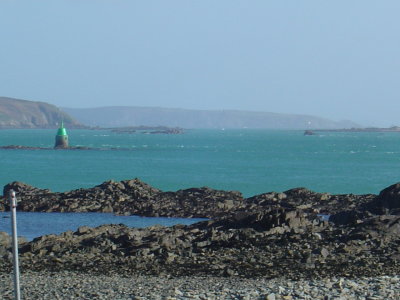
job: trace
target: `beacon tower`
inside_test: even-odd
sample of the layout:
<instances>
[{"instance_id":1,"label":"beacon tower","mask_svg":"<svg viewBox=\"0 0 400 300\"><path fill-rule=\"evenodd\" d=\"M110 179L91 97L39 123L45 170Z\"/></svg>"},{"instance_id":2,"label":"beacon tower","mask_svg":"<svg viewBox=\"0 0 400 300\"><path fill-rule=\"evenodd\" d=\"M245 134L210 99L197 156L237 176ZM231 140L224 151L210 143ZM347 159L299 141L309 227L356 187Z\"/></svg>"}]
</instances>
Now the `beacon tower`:
<instances>
[{"instance_id":1,"label":"beacon tower","mask_svg":"<svg viewBox=\"0 0 400 300\"><path fill-rule=\"evenodd\" d=\"M55 144L54 148L59 149L64 149L69 147L68 142L68 137L65 127L64 129L63 120L57 132L57 134L55 138Z\"/></svg>"}]
</instances>

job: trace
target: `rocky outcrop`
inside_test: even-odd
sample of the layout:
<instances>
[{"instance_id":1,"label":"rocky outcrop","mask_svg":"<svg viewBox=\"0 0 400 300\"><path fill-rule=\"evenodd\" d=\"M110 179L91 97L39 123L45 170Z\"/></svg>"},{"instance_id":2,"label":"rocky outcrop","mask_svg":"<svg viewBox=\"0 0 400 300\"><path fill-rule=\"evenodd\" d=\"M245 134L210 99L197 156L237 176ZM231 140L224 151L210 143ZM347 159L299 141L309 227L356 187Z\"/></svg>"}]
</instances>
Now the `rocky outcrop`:
<instances>
[{"instance_id":1,"label":"rocky outcrop","mask_svg":"<svg viewBox=\"0 0 400 300\"><path fill-rule=\"evenodd\" d=\"M162 192L137 179L118 182L108 181L103 183L93 188L87 189L80 189L68 192L60 193L54 193L49 190L41 190L20 182L15 182L8 184L4 187L3 195L7 195L10 189L14 189L17 193L19 201L18 206L18 210L24 211L67 212L112 212L116 214L129 215L176 217L202 217L209 218L221 215L239 206L243 199L241 193L237 192L228 192L206 188L195 188L176 191L178 192Z\"/></svg>"},{"instance_id":2,"label":"rocky outcrop","mask_svg":"<svg viewBox=\"0 0 400 300\"><path fill-rule=\"evenodd\" d=\"M19 202L18 210L25 211L68 212L112 212L116 214L149 216L214 218L238 212L253 212L270 208L300 209L308 213L321 214L334 214L346 210L353 211L376 198L376 195L354 195L350 194L340 195L333 195L325 193L317 193L304 188L296 188L280 193L273 192L261 194L245 199L240 192L216 190L207 187L197 188L191 188L174 192L164 192L150 186L138 179L120 181L108 181L89 189L81 189L60 193L56 193L49 190L41 190L20 182L14 182L5 186L3 192L5 196L11 188L17 191Z\"/></svg>"},{"instance_id":3,"label":"rocky outcrop","mask_svg":"<svg viewBox=\"0 0 400 300\"><path fill-rule=\"evenodd\" d=\"M247 209L256 209L257 206L266 207L282 207L294 209L296 208L311 213L311 212L319 214L331 215L346 209L353 210L360 206L373 200L377 196L372 194L358 195L350 194L332 195L328 193L317 193L302 187L298 188L294 188L281 193L271 192L258 195L245 199Z\"/></svg>"},{"instance_id":4,"label":"rocky outcrop","mask_svg":"<svg viewBox=\"0 0 400 300\"><path fill-rule=\"evenodd\" d=\"M102 129L107 129L112 131L113 132L121 134L134 134L140 132L138 133L147 134L181 134L185 133L183 128L175 127L174 128L163 126L130 126L130 127L108 128L104 128Z\"/></svg>"},{"instance_id":5,"label":"rocky outcrop","mask_svg":"<svg viewBox=\"0 0 400 300\"><path fill-rule=\"evenodd\" d=\"M334 223L343 225L348 224L353 224L362 223L364 219L371 217L375 215L400 215L400 183L396 183L386 188L380 192L378 196L370 197L367 199L363 197L362 201L357 201L357 205L353 207L342 207L341 210L333 214L330 219Z\"/></svg>"},{"instance_id":6,"label":"rocky outcrop","mask_svg":"<svg viewBox=\"0 0 400 300\"><path fill-rule=\"evenodd\" d=\"M20 250L21 263L23 270L46 271L70 270L80 272L99 273L142 274L182 276L201 275L255 277L262 276L267 278L284 277L291 279L340 276L351 277L400 274L400 217L397 210L399 183L384 190L378 195L335 195L316 193L303 188L292 189L282 193L267 193L244 199L240 193L215 190L208 188L195 188L171 192L163 192L148 185L137 179L118 182L108 181L90 189L81 189L64 193L55 193L18 182L10 183L3 188L6 195L13 188L20 196L19 209L30 211L100 211L127 214L209 217L213 219L188 226L132 228L122 225L105 225L95 228L81 227L75 232L69 231L59 235L48 235L37 238L30 242L22 242ZM11 268L11 251L6 235L0 233L0 272L9 272ZM330 208L334 212L329 223L318 215L322 212L329 212Z\"/></svg>"},{"instance_id":7,"label":"rocky outcrop","mask_svg":"<svg viewBox=\"0 0 400 300\"><path fill-rule=\"evenodd\" d=\"M376 199L364 206L366 209L376 214L400 214L400 183L396 183L382 190Z\"/></svg>"},{"instance_id":8,"label":"rocky outcrop","mask_svg":"<svg viewBox=\"0 0 400 300\"><path fill-rule=\"evenodd\" d=\"M314 131L310 130L305 130L304 133L305 136L316 135L316 133Z\"/></svg>"},{"instance_id":9,"label":"rocky outcrop","mask_svg":"<svg viewBox=\"0 0 400 300\"><path fill-rule=\"evenodd\" d=\"M354 226L337 226L300 210L272 209L251 213L240 213L236 215L186 226L180 225L169 227L129 228L123 225L105 225L95 228L81 227L75 232L66 232L60 235L42 236L20 247L21 268L27 270L56 272L60 269L102 274L116 273L129 275L134 274L168 275L177 276L201 275L254 277L261 276L268 278L285 277L291 279L340 276L352 277L397 274L400 270L399 240L400 228L400 216L379 216L370 218ZM2 270L10 271L11 265L10 259L4 256Z\"/></svg>"}]
</instances>

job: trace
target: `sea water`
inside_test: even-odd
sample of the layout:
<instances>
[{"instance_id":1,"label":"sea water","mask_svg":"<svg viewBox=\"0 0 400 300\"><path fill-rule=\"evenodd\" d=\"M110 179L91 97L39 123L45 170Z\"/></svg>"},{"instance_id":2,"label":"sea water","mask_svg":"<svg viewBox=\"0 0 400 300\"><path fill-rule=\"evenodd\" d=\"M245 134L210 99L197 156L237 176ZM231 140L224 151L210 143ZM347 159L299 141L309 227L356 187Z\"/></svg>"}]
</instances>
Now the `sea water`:
<instances>
[{"instance_id":1,"label":"sea water","mask_svg":"<svg viewBox=\"0 0 400 300\"><path fill-rule=\"evenodd\" d=\"M67 191L72 189L92 187L110 179L119 180L138 178L164 191L173 191L185 188L207 186L218 189L241 191L246 196L272 191L280 192L295 187L305 187L319 192L342 193L376 193L385 187L400 180L400 133L334 132L326 132L313 136L304 136L302 131L244 130L187 130L185 134L172 135L156 134L119 134L103 130L68 130L70 144L74 146L87 146L98 150L0 150L0 188L11 181L21 181L40 188L48 188L54 191ZM55 130L0 130L0 145L14 144L52 148L54 143ZM122 150L106 150L113 148Z\"/></svg>"},{"instance_id":2,"label":"sea water","mask_svg":"<svg viewBox=\"0 0 400 300\"><path fill-rule=\"evenodd\" d=\"M120 134L105 130L68 130L70 145L91 147L91 150L0 150L0 187L12 181L21 181L40 188L47 188L53 191L67 191L72 189L92 187L110 179L119 180L138 178L151 185L164 191L174 191L185 188L207 186L217 189L241 191L245 197L272 191L280 192L295 187L305 187L318 192L363 194L368 193L377 193L387 186L400 181L400 133L390 132L322 132L313 136L304 136L302 131L282 131L238 129L236 130L188 130L183 134L172 135L164 134ZM0 145L22 145L53 148L56 130L0 130Z\"/></svg>"},{"instance_id":3,"label":"sea water","mask_svg":"<svg viewBox=\"0 0 400 300\"><path fill-rule=\"evenodd\" d=\"M81 226L86 226L95 227L104 224L123 224L130 227L141 228L157 225L166 226L171 226L179 224L189 225L206 219L194 218L190 219L180 218L150 217L128 216L118 216L108 213L61 213L17 212L17 223L18 235L24 237L29 241L39 236L50 234L59 234L68 230L75 231ZM0 230L11 234L11 225L10 212L0 212Z\"/></svg>"}]
</instances>

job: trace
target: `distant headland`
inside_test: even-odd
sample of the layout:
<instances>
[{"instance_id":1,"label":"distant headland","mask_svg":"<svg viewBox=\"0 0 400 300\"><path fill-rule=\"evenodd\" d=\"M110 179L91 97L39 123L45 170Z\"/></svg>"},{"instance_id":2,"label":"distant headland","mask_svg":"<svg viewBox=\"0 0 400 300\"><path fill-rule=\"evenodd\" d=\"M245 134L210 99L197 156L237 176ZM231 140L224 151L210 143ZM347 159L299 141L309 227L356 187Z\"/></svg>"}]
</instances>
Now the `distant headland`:
<instances>
[{"instance_id":1,"label":"distant headland","mask_svg":"<svg viewBox=\"0 0 400 300\"><path fill-rule=\"evenodd\" d=\"M61 119L67 127L73 129L82 128L86 128L88 127L80 123L73 118L72 117L55 106L48 103L37 101L30 101L4 97L0 97L0 129L53 129L58 127Z\"/></svg>"}]
</instances>

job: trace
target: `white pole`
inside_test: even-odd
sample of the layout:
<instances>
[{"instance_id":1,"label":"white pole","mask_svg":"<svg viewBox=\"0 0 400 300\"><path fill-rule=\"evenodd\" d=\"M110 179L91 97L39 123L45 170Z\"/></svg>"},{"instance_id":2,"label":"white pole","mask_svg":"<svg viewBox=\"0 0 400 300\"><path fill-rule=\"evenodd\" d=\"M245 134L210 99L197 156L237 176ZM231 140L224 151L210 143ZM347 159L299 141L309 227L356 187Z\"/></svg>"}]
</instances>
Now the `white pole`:
<instances>
[{"instance_id":1,"label":"white pole","mask_svg":"<svg viewBox=\"0 0 400 300\"><path fill-rule=\"evenodd\" d=\"M14 190L10 190L9 194L10 198L10 209L12 216L11 220L12 232L12 237L13 259L13 267L14 273L13 271L14 279L14 290L15 300L20 300L20 293L19 272L18 249L17 227L16 214L16 209L17 205L16 194Z\"/></svg>"}]
</instances>

